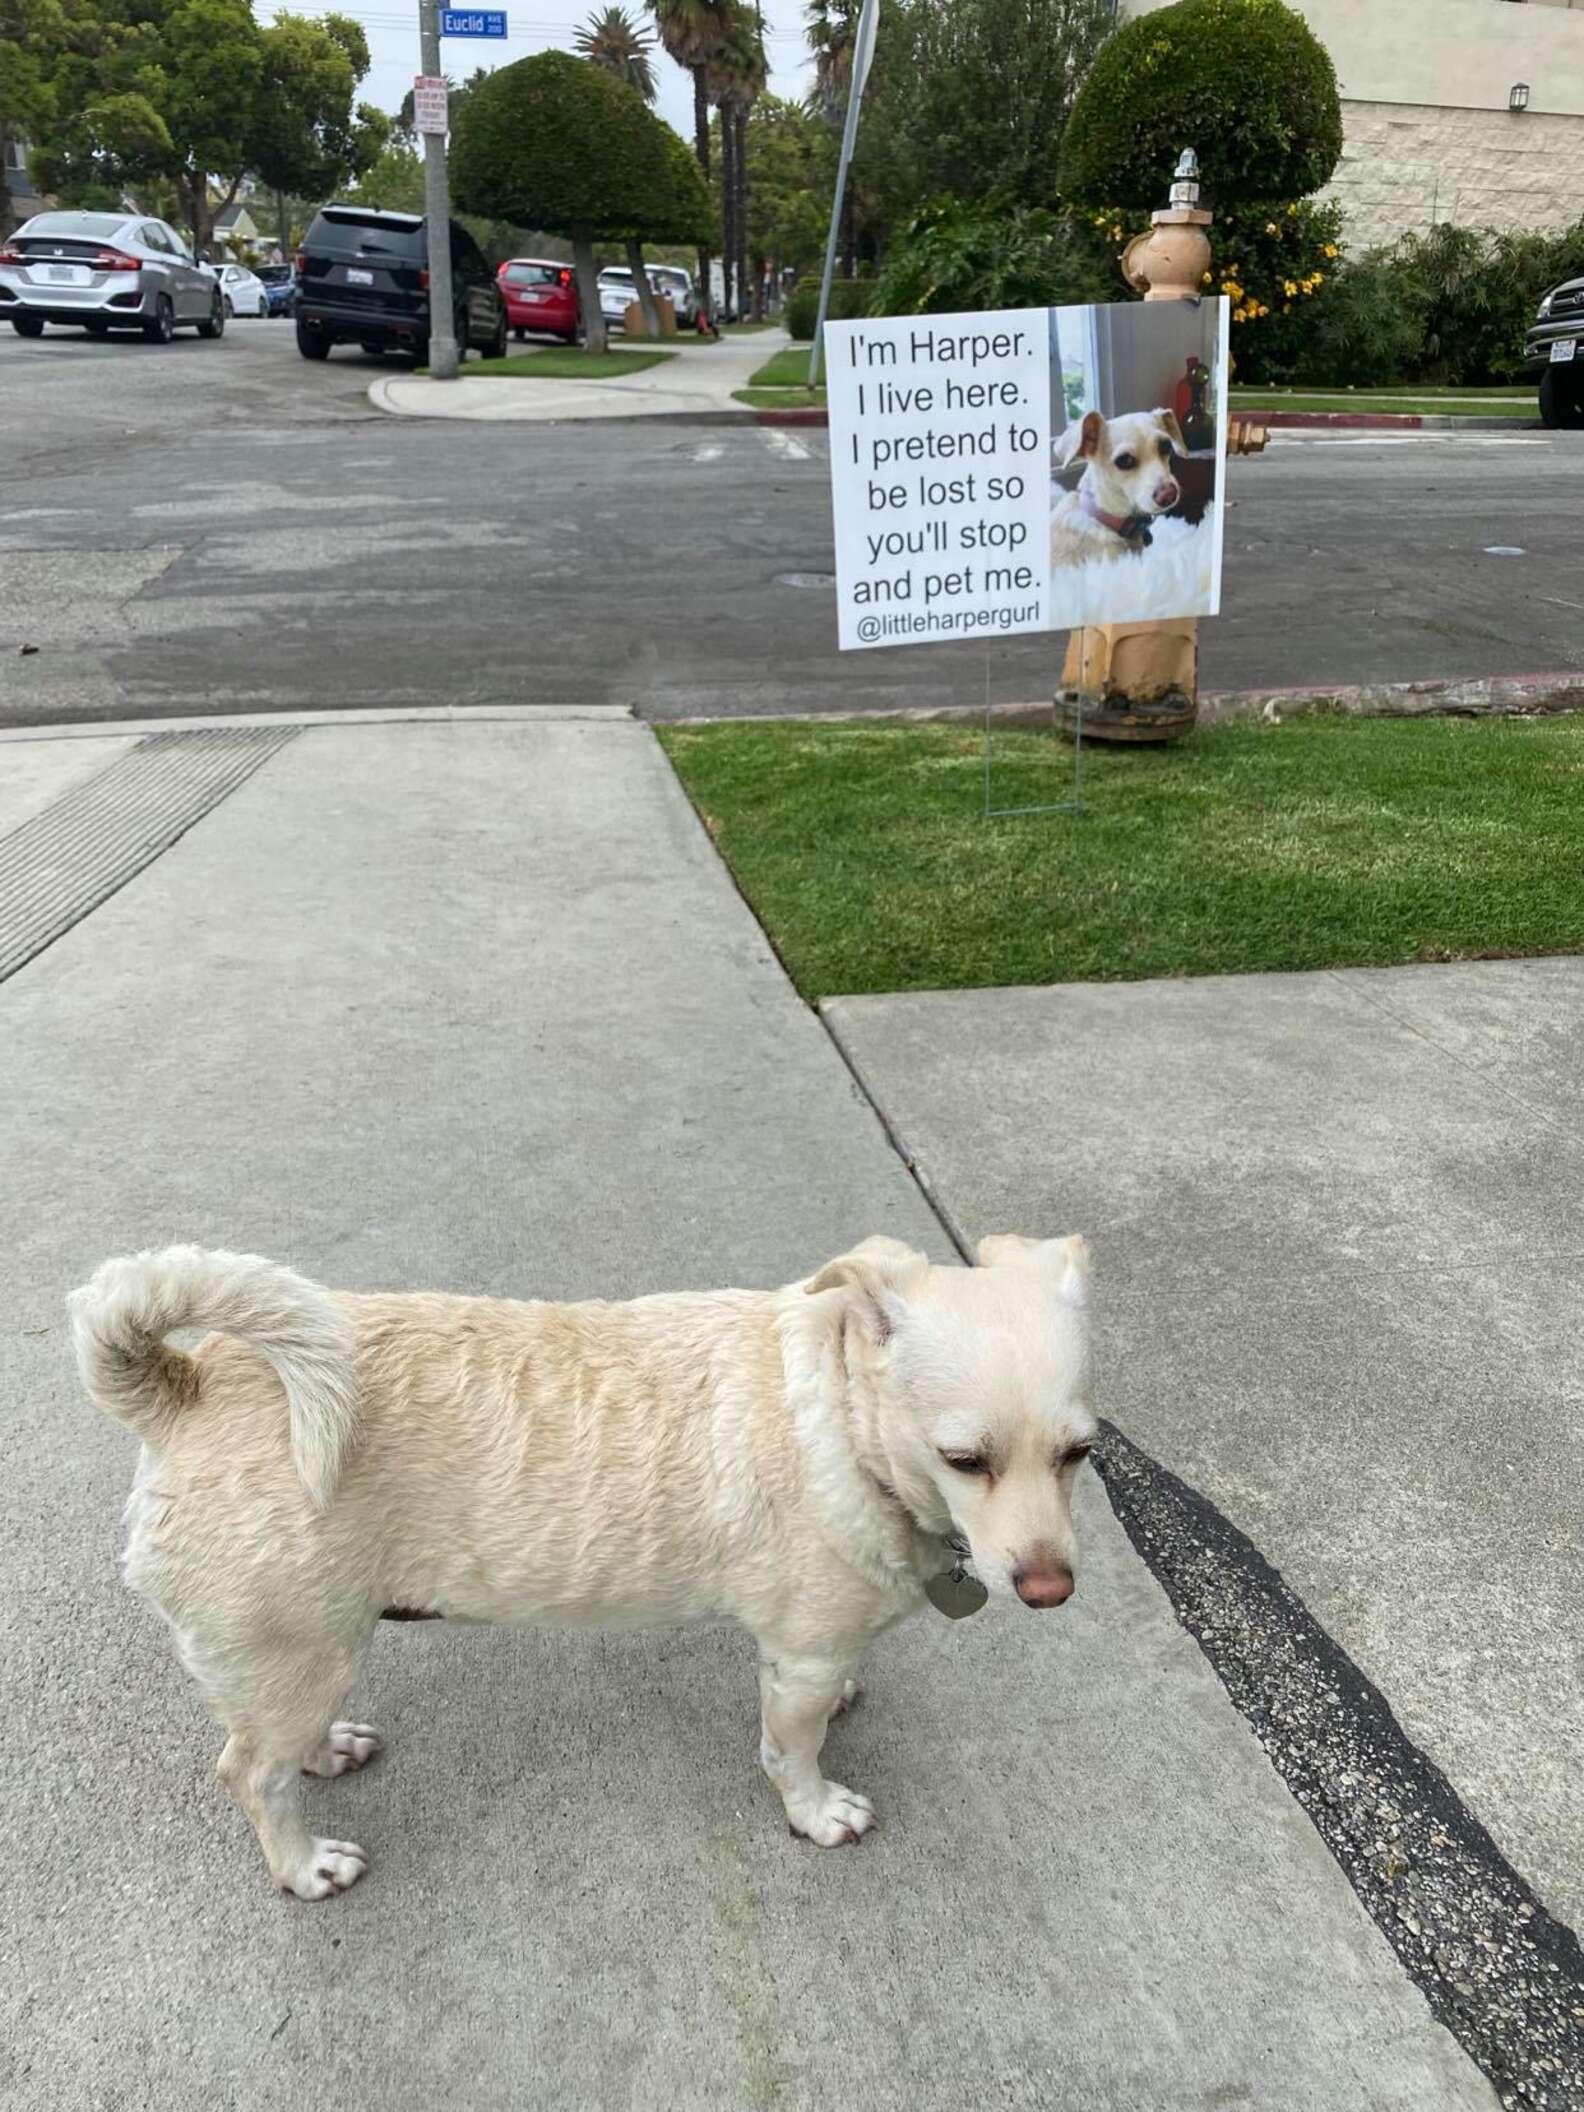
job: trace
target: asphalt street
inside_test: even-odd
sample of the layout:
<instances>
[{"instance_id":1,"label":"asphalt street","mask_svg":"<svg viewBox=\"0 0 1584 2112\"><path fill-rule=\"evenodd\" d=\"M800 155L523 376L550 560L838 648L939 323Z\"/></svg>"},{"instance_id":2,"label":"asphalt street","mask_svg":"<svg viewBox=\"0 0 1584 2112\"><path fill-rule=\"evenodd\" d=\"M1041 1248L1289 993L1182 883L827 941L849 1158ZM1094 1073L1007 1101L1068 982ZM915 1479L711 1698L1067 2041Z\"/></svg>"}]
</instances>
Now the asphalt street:
<instances>
[{"instance_id":1,"label":"asphalt street","mask_svg":"<svg viewBox=\"0 0 1584 2112\"><path fill-rule=\"evenodd\" d=\"M185 336L166 349L53 334L33 343L0 333L0 725L327 706L616 703L651 717L975 703L1027 701L1050 693L1061 639L836 654L824 433L652 423L485 427L385 418L367 402L368 381L391 365L344 349L323 366L300 359L289 323L247 320L214 345ZM1264 457L1231 466L1224 614L1201 628L1203 686L1238 688L1551 672L1584 667L1577 552L1584 529L1584 436L1538 432L1282 436Z\"/></svg>"}]
</instances>

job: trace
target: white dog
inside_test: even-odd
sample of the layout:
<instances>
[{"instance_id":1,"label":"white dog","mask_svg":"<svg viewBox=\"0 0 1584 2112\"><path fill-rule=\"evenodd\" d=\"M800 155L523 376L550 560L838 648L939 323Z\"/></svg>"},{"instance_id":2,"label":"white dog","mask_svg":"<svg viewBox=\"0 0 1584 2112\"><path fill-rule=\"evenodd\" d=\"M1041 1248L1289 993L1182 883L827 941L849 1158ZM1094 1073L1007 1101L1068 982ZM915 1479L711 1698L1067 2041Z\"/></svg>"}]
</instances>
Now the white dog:
<instances>
[{"instance_id":1,"label":"white dog","mask_svg":"<svg viewBox=\"0 0 1584 2112\"><path fill-rule=\"evenodd\" d=\"M1172 472L1172 453L1187 453L1175 415L1165 408L1106 419L1093 410L1068 427L1055 447L1054 464L1064 468L1082 456L1087 466L1076 490L1064 493L1053 503L1051 521L1051 562L1053 567L1141 553L1150 543L1150 523L1179 502L1180 488Z\"/></svg>"},{"instance_id":2,"label":"white dog","mask_svg":"<svg viewBox=\"0 0 1584 2112\"><path fill-rule=\"evenodd\" d=\"M1083 1241L984 1240L978 1270L936 1266L899 1242L875 1237L789 1288L564 1305L436 1295L336 1295L260 1258L181 1247L108 1262L69 1301L86 1390L145 1441L131 1500L125 1575L173 1625L182 1658L229 1734L218 1773L256 1829L272 1878L302 1899L321 1899L356 1882L367 1860L355 1844L311 1837L298 1810L298 1770L329 1776L362 1766L380 1746L370 1727L335 1720L380 1614L394 1609L491 1621L643 1625L725 1613L745 1623L760 1644L763 1763L795 1832L827 1847L858 1840L876 1821L868 1799L822 1776L817 1762L829 1718L853 1695L864 1648L927 1599L957 1615L985 1596L962 1563L970 1557L989 1591L1051 1608L1074 1589L1071 1485L1097 1431L1088 1403L1087 1250ZM173 1329L215 1328L191 1354L165 1344Z\"/></svg>"}]
</instances>

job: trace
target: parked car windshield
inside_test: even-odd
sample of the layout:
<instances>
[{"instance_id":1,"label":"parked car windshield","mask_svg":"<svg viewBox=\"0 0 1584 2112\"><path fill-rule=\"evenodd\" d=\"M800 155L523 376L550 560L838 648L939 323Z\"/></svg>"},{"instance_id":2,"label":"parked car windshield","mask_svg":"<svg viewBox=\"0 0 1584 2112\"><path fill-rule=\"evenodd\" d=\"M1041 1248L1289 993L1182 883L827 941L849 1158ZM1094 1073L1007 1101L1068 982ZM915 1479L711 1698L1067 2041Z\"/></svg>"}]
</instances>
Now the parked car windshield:
<instances>
[{"instance_id":1,"label":"parked car windshield","mask_svg":"<svg viewBox=\"0 0 1584 2112\"><path fill-rule=\"evenodd\" d=\"M19 232L27 237L58 237L107 239L117 234L126 223L126 216L91 212L52 212L33 216Z\"/></svg>"}]
</instances>

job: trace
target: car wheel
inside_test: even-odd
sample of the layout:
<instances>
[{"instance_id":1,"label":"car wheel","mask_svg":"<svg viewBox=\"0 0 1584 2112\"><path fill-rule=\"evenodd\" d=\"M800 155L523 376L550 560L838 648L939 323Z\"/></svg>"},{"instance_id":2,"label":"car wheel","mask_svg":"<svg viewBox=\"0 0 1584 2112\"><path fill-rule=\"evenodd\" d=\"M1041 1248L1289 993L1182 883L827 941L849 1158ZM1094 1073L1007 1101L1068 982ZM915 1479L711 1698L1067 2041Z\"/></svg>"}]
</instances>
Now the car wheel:
<instances>
[{"instance_id":1,"label":"car wheel","mask_svg":"<svg viewBox=\"0 0 1584 2112\"><path fill-rule=\"evenodd\" d=\"M25 338L37 338L42 336L44 328L43 319L35 316L25 315L12 318L12 327L17 334Z\"/></svg>"},{"instance_id":2,"label":"car wheel","mask_svg":"<svg viewBox=\"0 0 1584 2112\"><path fill-rule=\"evenodd\" d=\"M525 342L527 337L527 331L521 327L515 330L514 335L518 342Z\"/></svg>"},{"instance_id":3,"label":"car wheel","mask_svg":"<svg viewBox=\"0 0 1584 2112\"><path fill-rule=\"evenodd\" d=\"M1540 415L1545 426L1554 429L1584 429L1584 377L1574 374L1571 362L1555 367L1547 367L1540 380L1538 394Z\"/></svg>"},{"instance_id":4,"label":"car wheel","mask_svg":"<svg viewBox=\"0 0 1584 2112\"><path fill-rule=\"evenodd\" d=\"M145 320L142 326L143 335L146 341L158 344L168 344L173 338L175 327L175 317L173 304L168 296L160 293L157 297L153 316Z\"/></svg>"},{"instance_id":5,"label":"car wheel","mask_svg":"<svg viewBox=\"0 0 1584 2112\"><path fill-rule=\"evenodd\" d=\"M488 360L498 360L505 357L508 349L509 334L505 318L502 316L493 337L481 347L482 357Z\"/></svg>"},{"instance_id":6,"label":"car wheel","mask_svg":"<svg viewBox=\"0 0 1584 2112\"><path fill-rule=\"evenodd\" d=\"M367 355L378 358L383 356L385 348L381 342L373 341L362 341L360 348Z\"/></svg>"},{"instance_id":7,"label":"car wheel","mask_svg":"<svg viewBox=\"0 0 1584 2112\"><path fill-rule=\"evenodd\" d=\"M106 337L109 332L109 325L104 319L91 319L86 321L85 327L89 335L98 338Z\"/></svg>"},{"instance_id":8,"label":"car wheel","mask_svg":"<svg viewBox=\"0 0 1584 2112\"><path fill-rule=\"evenodd\" d=\"M222 336L231 314L230 303L217 300L212 304L210 316L197 326L199 336L206 339L217 339Z\"/></svg>"},{"instance_id":9,"label":"car wheel","mask_svg":"<svg viewBox=\"0 0 1584 2112\"><path fill-rule=\"evenodd\" d=\"M299 319L296 324L296 339L300 354L307 359L321 361L328 358L331 348L331 340L323 333L309 326Z\"/></svg>"}]
</instances>

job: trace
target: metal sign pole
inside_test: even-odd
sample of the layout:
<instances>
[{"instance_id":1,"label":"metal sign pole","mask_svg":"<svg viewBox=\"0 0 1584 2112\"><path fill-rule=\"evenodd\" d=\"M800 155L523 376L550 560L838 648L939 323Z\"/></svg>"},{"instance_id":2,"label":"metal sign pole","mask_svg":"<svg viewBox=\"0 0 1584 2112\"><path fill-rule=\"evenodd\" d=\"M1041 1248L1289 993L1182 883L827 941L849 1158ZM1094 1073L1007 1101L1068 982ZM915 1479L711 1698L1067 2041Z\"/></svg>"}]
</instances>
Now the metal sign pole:
<instances>
[{"instance_id":1,"label":"metal sign pole","mask_svg":"<svg viewBox=\"0 0 1584 2112\"><path fill-rule=\"evenodd\" d=\"M855 143L860 102L872 58L880 0L864 0L854 43L850 83L833 204L822 276L821 290L807 382L810 389L818 385L821 368L823 331L826 320L849 167Z\"/></svg>"},{"instance_id":2,"label":"metal sign pole","mask_svg":"<svg viewBox=\"0 0 1584 2112\"><path fill-rule=\"evenodd\" d=\"M425 204L428 260L430 332L428 368L431 380L447 381L457 378L459 360L454 321L451 261L449 193L445 135L427 131L424 135L425 159ZM441 73L437 0L418 0L423 73L434 78Z\"/></svg>"}]
</instances>

